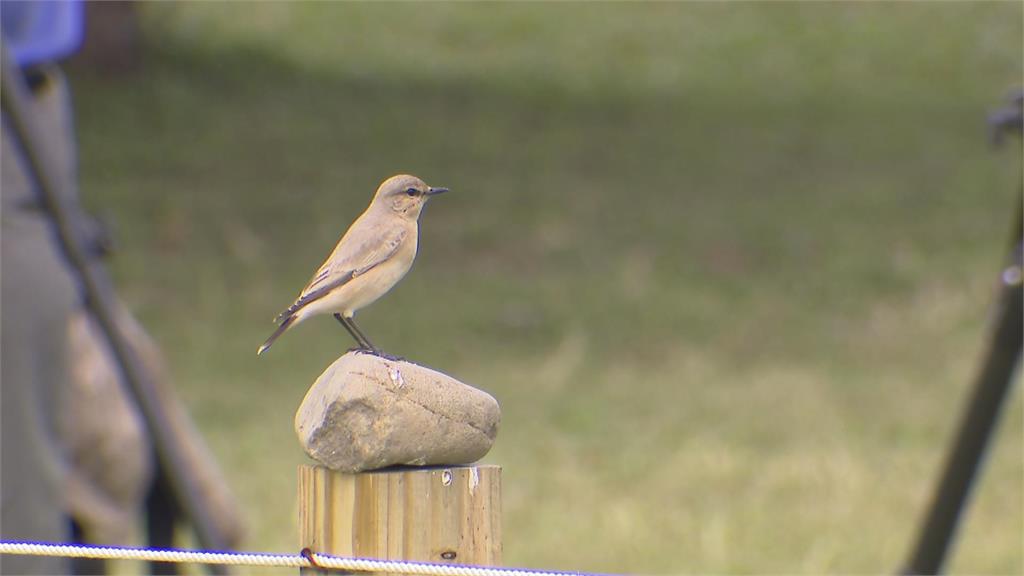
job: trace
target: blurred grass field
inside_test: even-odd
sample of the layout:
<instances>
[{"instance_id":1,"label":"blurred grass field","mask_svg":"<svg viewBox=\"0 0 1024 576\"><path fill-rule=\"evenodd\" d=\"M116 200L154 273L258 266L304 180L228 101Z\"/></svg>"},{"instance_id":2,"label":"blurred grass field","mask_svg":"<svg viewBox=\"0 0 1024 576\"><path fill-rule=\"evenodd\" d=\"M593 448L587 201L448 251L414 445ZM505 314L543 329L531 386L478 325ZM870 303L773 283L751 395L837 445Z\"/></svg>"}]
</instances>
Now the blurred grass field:
<instances>
[{"instance_id":1,"label":"blurred grass field","mask_svg":"<svg viewBox=\"0 0 1024 576\"><path fill-rule=\"evenodd\" d=\"M291 421L308 384L351 342L330 319L305 323L257 360L256 347L384 177L405 171L456 191L433 202L423 218L419 259L409 276L385 299L360 314L360 324L378 344L490 391L503 404L503 428L487 461L504 465L505 563L516 566L643 573L890 573L904 560L926 505L977 364L1020 181L1020 146L987 147L984 118L1022 78L1021 3L779 4L146 3L140 6L146 40L142 71L122 78L74 70L84 196L89 205L115 219L121 247L113 266L125 298L166 349L178 386L250 514L252 550L296 550L295 465L304 461ZM950 566L955 573L1020 574L1024 569L1022 403L1017 382Z\"/></svg>"}]
</instances>

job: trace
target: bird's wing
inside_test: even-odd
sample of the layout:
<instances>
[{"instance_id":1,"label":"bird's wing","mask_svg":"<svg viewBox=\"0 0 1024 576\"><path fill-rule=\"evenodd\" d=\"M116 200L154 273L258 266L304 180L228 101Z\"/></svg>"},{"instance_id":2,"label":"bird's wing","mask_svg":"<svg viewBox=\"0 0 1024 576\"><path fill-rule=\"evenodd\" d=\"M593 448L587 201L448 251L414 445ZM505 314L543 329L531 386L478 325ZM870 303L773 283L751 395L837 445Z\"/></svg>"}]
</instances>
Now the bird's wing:
<instances>
[{"instance_id":1,"label":"bird's wing","mask_svg":"<svg viewBox=\"0 0 1024 576\"><path fill-rule=\"evenodd\" d=\"M387 233L370 238L358 244L342 246L343 252L336 250L320 268L292 305L278 316L276 322L290 317L308 304L317 300L341 286L388 260L397 252L409 232L404 229L396 229Z\"/></svg>"}]
</instances>

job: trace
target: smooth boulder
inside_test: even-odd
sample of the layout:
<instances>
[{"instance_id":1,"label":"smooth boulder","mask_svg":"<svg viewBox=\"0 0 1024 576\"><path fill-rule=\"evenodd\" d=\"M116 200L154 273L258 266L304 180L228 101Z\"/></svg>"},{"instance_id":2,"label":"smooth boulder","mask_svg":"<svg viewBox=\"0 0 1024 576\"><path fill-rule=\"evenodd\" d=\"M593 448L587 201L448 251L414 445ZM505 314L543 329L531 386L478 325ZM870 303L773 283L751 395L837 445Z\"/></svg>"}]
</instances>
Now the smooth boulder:
<instances>
[{"instance_id":1,"label":"smooth boulder","mask_svg":"<svg viewBox=\"0 0 1024 576\"><path fill-rule=\"evenodd\" d=\"M473 463L483 457L493 445L500 419L498 402L490 395L437 371L402 360L392 360L365 353L349 352L338 359L320 376L307 393L296 415L295 428L306 454L331 469L352 473L399 465L452 465Z\"/></svg>"}]
</instances>

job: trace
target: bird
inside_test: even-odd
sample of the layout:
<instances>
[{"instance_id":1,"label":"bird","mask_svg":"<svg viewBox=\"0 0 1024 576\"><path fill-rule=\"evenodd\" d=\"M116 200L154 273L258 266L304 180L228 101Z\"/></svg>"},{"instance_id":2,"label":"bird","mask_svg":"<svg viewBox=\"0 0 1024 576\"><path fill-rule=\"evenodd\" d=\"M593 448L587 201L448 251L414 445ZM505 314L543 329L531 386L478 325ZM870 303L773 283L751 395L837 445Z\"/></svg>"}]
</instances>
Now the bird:
<instances>
[{"instance_id":1,"label":"bird","mask_svg":"<svg viewBox=\"0 0 1024 576\"><path fill-rule=\"evenodd\" d=\"M410 269L417 253L418 243L419 218L425 205L432 197L450 191L446 188L428 186L421 178L405 174L390 177L381 183L367 209L354 221L293 303L275 318L279 326L259 348L257 354L261 355L288 329L314 315L331 314L341 323L357 343L356 350L382 356L382 351L374 346L356 325L353 318L357 311L373 303L390 290Z\"/></svg>"}]
</instances>

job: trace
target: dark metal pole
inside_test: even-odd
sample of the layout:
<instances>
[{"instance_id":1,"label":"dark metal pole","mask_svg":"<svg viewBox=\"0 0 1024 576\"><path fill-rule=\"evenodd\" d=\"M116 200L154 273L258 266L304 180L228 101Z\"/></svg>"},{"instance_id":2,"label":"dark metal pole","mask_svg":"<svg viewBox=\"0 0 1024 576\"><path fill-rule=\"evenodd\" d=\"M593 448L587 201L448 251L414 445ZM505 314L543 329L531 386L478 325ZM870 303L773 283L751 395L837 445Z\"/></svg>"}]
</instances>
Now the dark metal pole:
<instances>
[{"instance_id":1,"label":"dark metal pole","mask_svg":"<svg viewBox=\"0 0 1024 576\"><path fill-rule=\"evenodd\" d=\"M1018 197L1016 223L1013 234L1009 262L1002 273L994 324L981 369L974 384L974 390L956 438L947 458L944 472L921 530L911 558L903 570L904 574L937 574L943 570L951 544L995 427L1021 355L1024 317L1022 282L1024 241L1022 223L1022 198ZM1019 126L1019 100L1016 119Z\"/></svg>"},{"instance_id":2,"label":"dark metal pole","mask_svg":"<svg viewBox=\"0 0 1024 576\"><path fill-rule=\"evenodd\" d=\"M28 163L29 172L38 189L41 203L53 222L58 244L77 278L87 306L94 315L109 343L118 365L147 423L156 452L177 499L184 509L195 531L199 544L206 549L221 550L225 548L223 536L217 531L195 473L189 466L173 436L169 419L150 376L116 325L111 284L103 269L90 263L89 254L75 231L71 214L53 176L55 172L52 159L47 155L30 104L28 91L4 41L0 39L0 106L9 119L16 140ZM216 573L226 573L224 567L210 567Z\"/></svg>"}]
</instances>

